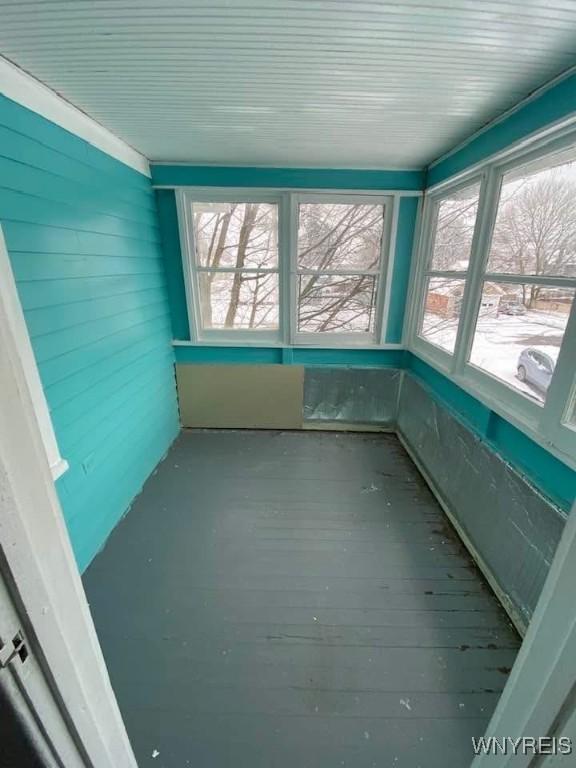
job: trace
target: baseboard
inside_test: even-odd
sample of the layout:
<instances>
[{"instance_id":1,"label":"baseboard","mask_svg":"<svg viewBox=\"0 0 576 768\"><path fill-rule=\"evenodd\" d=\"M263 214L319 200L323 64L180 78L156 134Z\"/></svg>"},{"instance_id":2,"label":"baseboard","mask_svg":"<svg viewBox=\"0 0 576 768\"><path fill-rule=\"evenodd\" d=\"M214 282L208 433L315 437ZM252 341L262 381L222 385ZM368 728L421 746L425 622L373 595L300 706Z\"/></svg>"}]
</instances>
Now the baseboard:
<instances>
[{"instance_id":1,"label":"baseboard","mask_svg":"<svg viewBox=\"0 0 576 768\"><path fill-rule=\"evenodd\" d=\"M348 423L333 421L303 421L302 430L321 431L350 432L366 432L389 433L395 433L394 427L374 424Z\"/></svg>"}]
</instances>

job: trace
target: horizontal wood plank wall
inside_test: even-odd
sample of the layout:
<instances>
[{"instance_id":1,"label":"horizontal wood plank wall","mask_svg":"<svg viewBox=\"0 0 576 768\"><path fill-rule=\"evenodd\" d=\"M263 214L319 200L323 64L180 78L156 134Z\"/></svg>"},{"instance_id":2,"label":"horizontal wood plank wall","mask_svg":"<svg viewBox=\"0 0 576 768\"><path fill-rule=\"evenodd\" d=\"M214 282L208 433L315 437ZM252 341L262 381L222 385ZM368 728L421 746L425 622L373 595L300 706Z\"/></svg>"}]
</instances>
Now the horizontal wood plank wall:
<instances>
[{"instance_id":1,"label":"horizontal wood plank wall","mask_svg":"<svg viewBox=\"0 0 576 768\"><path fill-rule=\"evenodd\" d=\"M80 569L85 568L127 508L176 435L178 426L169 308L151 180L34 113L0 96L0 217L26 319L62 455L71 467L56 483Z\"/></svg>"}]
</instances>

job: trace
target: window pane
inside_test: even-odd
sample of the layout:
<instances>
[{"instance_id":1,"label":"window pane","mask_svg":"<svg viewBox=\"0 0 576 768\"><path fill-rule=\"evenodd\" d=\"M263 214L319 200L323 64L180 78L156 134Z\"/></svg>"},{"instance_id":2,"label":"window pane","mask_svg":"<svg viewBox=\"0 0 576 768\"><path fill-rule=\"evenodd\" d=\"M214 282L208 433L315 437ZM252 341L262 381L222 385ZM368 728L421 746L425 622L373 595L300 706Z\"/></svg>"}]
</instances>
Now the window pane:
<instances>
[{"instance_id":1,"label":"window pane","mask_svg":"<svg viewBox=\"0 0 576 768\"><path fill-rule=\"evenodd\" d=\"M437 204L434 243L431 264L433 270L467 271L477 214L480 189L480 184L478 183L454 193L443 199Z\"/></svg>"},{"instance_id":2,"label":"window pane","mask_svg":"<svg viewBox=\"0 0 576 768\"><path fill-rule=\"evenodd\" d=\"M299 275L298 332L374 332L374 312L376 297L376 278L372 276L359 275Z\"/></svg>"},{"instance_id":3,"label":"window pane","mask_svg":"<svg viewBox=\"0 0 576 768\"><path fill-rule=\"evenodd\" d=\"M485 282L470 359L471 363L500 379L537 402L544 403L558 357L574 294L574 289L551 288L539 285L518 285L502 283Z\"/></svg>"},{"instance_id":4,"label":"window pane","mask_svg":"<svg viewBox=\"0 0 576 768\"><path fill-rule=\"evenodd\" d=\"M429 278L425 296L425 303L420 336L427 341L440 347L448 352L453 353L461 310L465 281L460 279Z\"/></svg>"},{"instance_id":5,"label":"window pane","mask_svg":"<svg viewBox=\"0 0 576 768\"><path fill-rule=\"evenodd\" d=\"M539 275L576 276L576 162L569 160L565 154L527 165L504 175L488 265L488 272ZM548 167L541 167L545 161Z\"/></svg>"},{"instance_id":6,"label":"window pane","mask_svg":"<svg viewBox=\"0 0 576 768\"><path fill-rule=\"evenodd\" d=\"M379 269L384 217L384 205L356 204L307 203L299 205L298 258L298 264L301 269L312 269L321 271L346 269L375 270Z\"/></svg>"},{"instance_id":7,"label":"window pane","mask_svg":"<svg viewBox=\"0 0 576 768\"><path fill-rule=\"evenodd\" d=\"M203 328L226 329L277 329L279 322L279 306L278 273L216 272L199 272L199 278L201 319Z\"/></svg>"},{"instance_id":8,"label":"window pane","mask_svg":"<svg viewBox=\"0 0 576 768\"><path fill-rule=\"evenodd\" d=\"M198 266L216 268L220 267L249 268L274 268L278 265L277 224L277 205L267 203L244 203L224 202L202 203L194 202L192 206L193 212L195 249Z\"/></svg>"}]
</instances>

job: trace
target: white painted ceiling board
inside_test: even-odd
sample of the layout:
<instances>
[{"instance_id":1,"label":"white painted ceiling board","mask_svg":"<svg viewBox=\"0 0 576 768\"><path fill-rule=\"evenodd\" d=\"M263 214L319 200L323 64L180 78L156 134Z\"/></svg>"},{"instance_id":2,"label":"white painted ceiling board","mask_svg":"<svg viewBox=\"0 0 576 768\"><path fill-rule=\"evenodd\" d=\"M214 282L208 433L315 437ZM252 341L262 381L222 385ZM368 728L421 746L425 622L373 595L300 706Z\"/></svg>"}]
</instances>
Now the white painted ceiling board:
<instances>
[{"instance_id":1,"label":"white painted ceiling board","mask_svg":"<svg viewBox=\"0 0 576 768\"><path fill-rule=\"evenodd\" d=\"M576 1L493 0L404 0L394 3L377 0L138 0L31 0L27 2L0 1L0 52L76 105L150 159L223 164L397 168L416 168L428 163L576 62Z\"/></svg>"}]
</instances>

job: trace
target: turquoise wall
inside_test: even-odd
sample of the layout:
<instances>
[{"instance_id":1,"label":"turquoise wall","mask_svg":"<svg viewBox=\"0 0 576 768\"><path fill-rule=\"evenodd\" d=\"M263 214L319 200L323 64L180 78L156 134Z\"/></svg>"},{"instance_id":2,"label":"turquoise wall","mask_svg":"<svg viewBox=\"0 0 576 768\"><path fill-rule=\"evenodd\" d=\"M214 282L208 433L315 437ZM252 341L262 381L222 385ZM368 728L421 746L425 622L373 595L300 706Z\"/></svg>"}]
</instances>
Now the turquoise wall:
<instances>
[{"instance_id":1,"label":"turquoise wall","mask_svg":"<svg viewBox=\"0 0 576 768\"><path fill-rule=\"evenodd\" d=\"M503 120L496 122L459 149L430 167L427 172L426 187L439 183L475 164L542 129L575 113L576 109L576 74L572 74L544 91L539 95L526 103Z\"/></svg>"},{"instance_id":2,"label":"turquoise wall","mask_svg":"<svg viewBox=\"0 0 576 768\"><path fill-rule=\"evenodd\" d=\"M151 164L152 181L155 185L184 186L256 187L306 189L351 190L399 190L418 191L424 189L425 175L424 170L378 170L242 167Z\"/></svg>"},{"instance_id":3,"label":"turquoise wall","mask_svg":"<svg viewBox=\"0 0 576 768\"><path fill-rule=\"evenodd\" d=\"M34 113L0 96L0 216L16 281L62 456L71 466L56 484L80 570L85 568L127 508L178 432L178 415L174 381L169 304L160 245L155 200L149 179Z\"/></svg>"},{"instance_id":4,"label":"turquoise wall","mask_svg":"<svg viewBox=\"0 0 576 768\"><path fill-rule=\"evenodd\" d=\"M161 185L296 188L306 189L393 190L421 190L425 175L418 171L378 171L348 170L204 167L180 165L152 165L152 182ZM167 272L167 278L174 338L180 340L190 340L175 195L174 189L158 189L156 193L161 232ZM402 197L400 202L386 339L386 343L400 343L401 339L419 197ZM213 357L227 361L225 347L214 347ZM349 355L349 364L353 364L353 355Z\"/></svg>"},{"instance_id":5,"label":"turquoise wall","mask_svg":"<svg viewBox=\"0 0 576 768\"><path fill-rule=\"evenodd\" d=\"M402 349L323 349L299 347L286 348L276 347L193 346L175 346L176 363L205 364L289 364L309 366L348 367L386 367L399 368L403 367L404 353Z\"/></svg>"}]
</instances>

